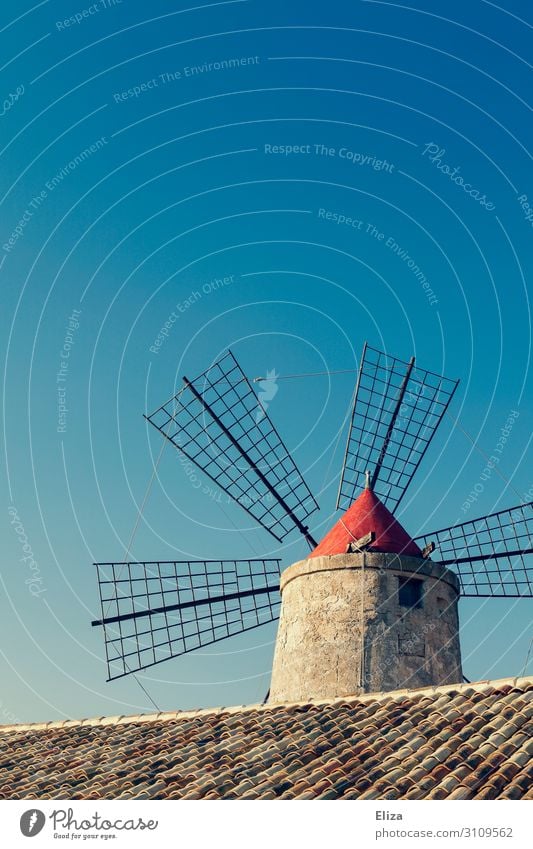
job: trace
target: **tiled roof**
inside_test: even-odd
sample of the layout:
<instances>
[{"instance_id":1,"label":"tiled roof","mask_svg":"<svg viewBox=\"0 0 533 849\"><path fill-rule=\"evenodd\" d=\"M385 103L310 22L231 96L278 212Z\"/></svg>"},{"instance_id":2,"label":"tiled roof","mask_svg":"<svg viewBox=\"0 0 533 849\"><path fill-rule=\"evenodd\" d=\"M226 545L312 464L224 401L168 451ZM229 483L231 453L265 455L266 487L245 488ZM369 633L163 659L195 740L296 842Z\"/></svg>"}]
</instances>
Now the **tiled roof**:
<instances>
[{"instance_id":1,"label":"tiled roof","mask_svg":"<svg viewBox=\"0 0 533 849\"><path fill-rule=\"evenodd\" d=\"M342 554L346 552L348 544L363 537L371 531L375 532L375 540L367 547L371 551L394 553L422 557L422 552L406 531L371 489L365 488L344 514L329 531L308 557Z\"/></svg>"},{"instance_id":2,"label":"tiled roof","mask_svg":"<svg viewBox=\"0 0 533 849\"><path fill-rule=\"evenodd\" d=\"M6 799L197 798L330 799L533 799L532 732L533 679L523 678L367 695L313 703L257 706L0 727L0 797Z\"/></svg>"}]
</instances>

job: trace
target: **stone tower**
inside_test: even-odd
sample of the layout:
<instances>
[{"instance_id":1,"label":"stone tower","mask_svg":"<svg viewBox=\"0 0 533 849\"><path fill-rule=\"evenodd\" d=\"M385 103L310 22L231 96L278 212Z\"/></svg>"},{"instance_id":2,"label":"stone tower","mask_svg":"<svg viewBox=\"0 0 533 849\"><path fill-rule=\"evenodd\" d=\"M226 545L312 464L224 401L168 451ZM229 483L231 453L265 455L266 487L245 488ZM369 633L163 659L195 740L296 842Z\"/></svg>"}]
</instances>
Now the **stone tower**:
<instances>
[{"instance_id":1,"label":"stone tower","mask_svg":"<svg viewBox=\"0 0 533 849\"><path fill-rule=\"evenodd\" d=\"M438 563L425 558L416 544L373 492L367 487L306 560L294 564L281 575L282 606L274 658L270 695L270 702L278 702L340 697L353 694L462 682L462 676L458 626L459 583L455 574Z\"/></svg>"}]
</instances>

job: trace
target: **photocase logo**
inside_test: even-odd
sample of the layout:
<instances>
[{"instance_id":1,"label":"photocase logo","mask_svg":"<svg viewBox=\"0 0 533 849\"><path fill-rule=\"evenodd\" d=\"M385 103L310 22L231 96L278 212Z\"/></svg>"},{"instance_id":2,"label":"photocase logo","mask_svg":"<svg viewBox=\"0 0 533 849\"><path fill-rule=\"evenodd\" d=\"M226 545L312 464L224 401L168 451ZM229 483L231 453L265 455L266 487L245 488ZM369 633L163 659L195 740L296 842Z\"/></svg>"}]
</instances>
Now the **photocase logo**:
<instances>
[{"instance_id":1,"label":"photocase logo","mask_svg":"<svg viewBox=\"0 0 533 849\"><path fill-rule=\"evenodd\" d=\"M274 368L270 370L267 370L266 377L260 379L261 387L258 395L259 405L256 414L256 423L258 423L265 417L267 408L277 393L279 388L277 382L279 376Z\"/></svg>"},{"instance_id":2,"label":"photocase logo","mask_svg":"<svg viewBox=\"0 0 533 849\"><path fill-rule=\"evenodd\" d=\"M23 835L27 837L33 837L40 833L44 826L46 821L45 813L37 809L30 809L22 814L20 821L20 829Z\"/></svg>"}]
</instances>

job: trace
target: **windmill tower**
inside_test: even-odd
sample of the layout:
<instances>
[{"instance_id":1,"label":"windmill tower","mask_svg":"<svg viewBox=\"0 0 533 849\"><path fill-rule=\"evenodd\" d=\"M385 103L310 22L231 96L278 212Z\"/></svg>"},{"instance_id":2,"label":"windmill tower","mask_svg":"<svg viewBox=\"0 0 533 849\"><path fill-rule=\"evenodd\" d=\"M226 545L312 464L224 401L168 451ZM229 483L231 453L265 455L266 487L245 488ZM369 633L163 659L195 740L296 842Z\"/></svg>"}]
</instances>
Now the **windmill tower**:
<instances>
[{"instance_id":1,"label":"windmill tower","mask_svg":"<svg viewBox=\"0 0 533 849\"><path fill-rule=\"evenodd\" d=\"M229 351L196 379L185 379L179 392L146 418L185 458L193 463L279 543L297 530L311 549L307 557L282 571L280 559L97 562L101 616L91 624L103 627L109 681L116 679L277 620L281 613L272 674L271 701L294 701L462 681L457 599L467 597L533 598L533 501L412 539L394 516L454 396L458 382L365 345L361 357L336 508L345 512L318 544L307 525L318 504L235 357Z\"/></svg>"},{"instance_id":2,"label":"windmill tower","mask_svg":"<svg viewBox=\"0 0 533 849\"><path fill-rule=\"evenodd\" d=\"M300 701L457 682L462 680L458 616L459 580L451 570L424 558L423 553L372 490L368 481L367 487L306 559L290 566L281 576L282 609L274 657L270 701Z\"/></svg>"}]
</instances>

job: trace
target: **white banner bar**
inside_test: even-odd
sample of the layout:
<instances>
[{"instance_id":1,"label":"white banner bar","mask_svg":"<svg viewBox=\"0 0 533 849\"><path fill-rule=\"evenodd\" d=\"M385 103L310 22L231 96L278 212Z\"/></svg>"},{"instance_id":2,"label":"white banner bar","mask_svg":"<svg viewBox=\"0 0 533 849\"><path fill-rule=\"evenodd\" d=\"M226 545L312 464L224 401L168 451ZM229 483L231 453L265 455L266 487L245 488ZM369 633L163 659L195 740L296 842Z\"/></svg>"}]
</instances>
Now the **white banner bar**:
<instances>
[{"instance_id":1,"label":"white banner bar","mask_svg":"<svg viewBox=\"0 0 533 849\"><path fill-rule=\"evenodd\" d=\"M45 847L77 844L81 845L129 847L153 846L159 849L186 847L192 849L266 849L329 849L336 846L345 849L366 849L370 847L421 847L507 847L511 849L529 849L533 846L532 831L533 801L406 801L348 801L344 802L292 801L266 808L267 802L232 800L233 804L203 801L29 801L0 802L0 820L3 845L7 847Z\"/></svg>"}]
</instances>

